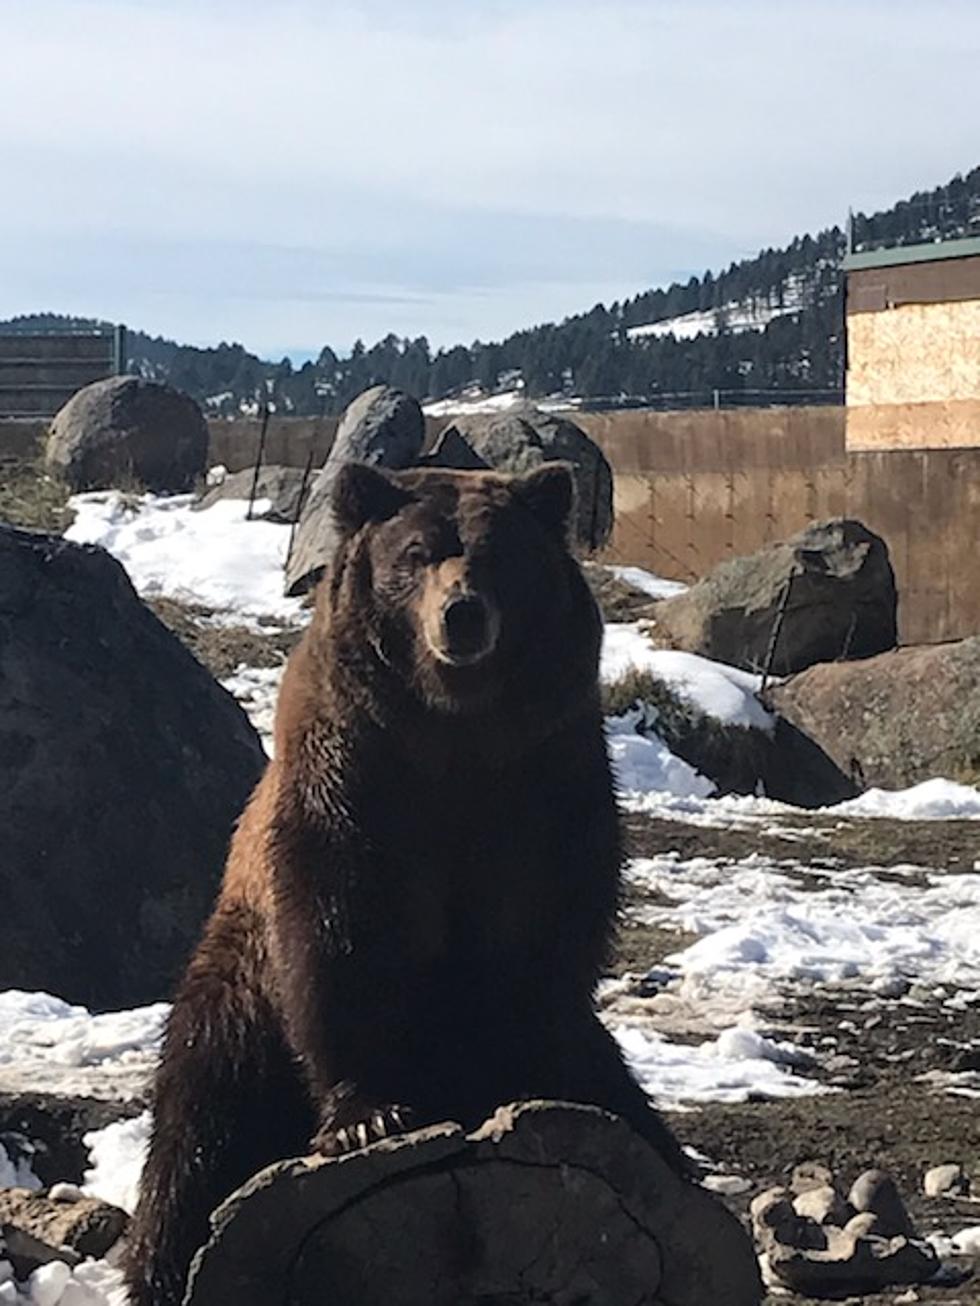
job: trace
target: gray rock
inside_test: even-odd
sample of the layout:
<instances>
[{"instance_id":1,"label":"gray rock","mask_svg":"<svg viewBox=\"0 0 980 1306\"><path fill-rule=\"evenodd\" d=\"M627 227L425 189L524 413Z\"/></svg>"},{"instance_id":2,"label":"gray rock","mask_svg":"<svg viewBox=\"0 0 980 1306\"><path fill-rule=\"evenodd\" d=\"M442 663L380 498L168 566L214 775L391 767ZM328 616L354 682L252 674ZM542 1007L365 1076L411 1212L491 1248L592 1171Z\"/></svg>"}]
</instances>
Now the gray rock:
<instances>
[{"instance_id":1,"label":"gray rock","mask_svg":"<svg viewBox=\"0 0 980 1306\"><path fill-rule=\"evenodd\" d=\"M336 538L330 503L332 486L338 470L346 462L356 461L396 469L412 466L421 454L425 432L423 415L417 400L402 391L386 386L377 386L364 392L349 405L341 420L327 461L316 477L303 509L286 574L286 593L293 595L303 594L313 587L332 557Z\"/></svg>"},{"instance_id":2,"label":"gray rock","mask_svg":"<svg viewBox=\"0 0 980 1306\"><path fill-rule=\"evenodd\" d=\"M60 1262L70 1267L78 1265L83 1258L71 1248L52 1245L15 1226L0 1223L0 1262L7 1261L11 1264L16 1280L26 1281L36 1269L53 1262Z\"/></svg>"},{"instance_id":3,"label":"gray rock","mask_svg":"<svg viewBox=\"0 0 980 1306\"><path fill-rule=\"evenodd\" d=\"M764 1250L778 1244L797 1247L821 1248L826 1246L826 1235L814 1219L799 1214L795 1209L788 1189L776 1187L761 1192L750 1204L750 1214L756 1239Z\"/></svg>"},{"instance_id":4,"label":"gray rock","mask_svg":"<svg viewBox=\"0 0 980 1306\"><path fill-rule=\"evenodd\" d=\"M832 1171L825 1165L819 1161L809 1160L798 1164L793 1169L790 1181L790 1188L794 1194L799 1195L816 1188L821 1189L834 1188L834 1177Z\"/></svg>"},{"instance_id":5,"label":"gray rock","mask_svg":"<svg viewBox=\"0 0 980 1306\"><path fill-rule=\"evenodd\" d=\"M897 1187L892 1177L883 1171L874 1169L863 1172L855 1181L848 1195L848 1200L855 1213L869 1212L875 1215L879 1222L879 1230L884 1236L892 1237L899 1235L914 1236L914 1229Z\"/></svg>"},{"instance_id":6,"label":"gray rock","mask_svg":"<svg viewBox=\"0 0 980 1306\"><path fill-rule=\"evenodd\" d=\"M860 1212L850 1218L844 1226L845 1232L857 1239L873 1235L879 1237L884 1236L879 1217L871 1212Z\"/></svg>"},{"instance_id":7,"label":"gray rock","mask_svg":"<svg viewBox=\"0 0 980 1306\"><path fill-rule=\"evenodd\" d=\"M44 990L96 1008L129 1007L168 996L214 899L232 826L266 763L260 741L240 707L139 600L121 566L104 551L0 526L0 825L4 830L3 907L0 913L0 987Z\"/></svg>"},{"instance_id":8,"label":"gray rock","mask_svg":"<svg viewBox=\"0 0 980 1306\"><path fill-rule=\"evenodd\" d=\"M750 1202L749 1211L755 1229L771 1228L789 1218L793 1214L791 1197L788 1188L776 1186L762 1191Z\"/></svg>"},{"instance_id":9,"label":"gray rock","mask_svg":"<svg viewBox=\"0 0 980 1306\"><path fill-rule=\"evenodd\" d=\"M773 689L772 700L779 711L825 750L844 771L858 773L866 785L890 788L908 787L927 779L967 772L974 768L980 734L980 636L943 644L905 647L860 662L832 663L812 667Z\"/></svg>"},{"instance_id":10,"label":"gray rock","mask_svg":"<svg viewBox=\"0 0 980 1306\"><path fill-rule=\"evenodd\" d=\"M269 506L254 514L255 519L290 524L295 521L304 474L302 469L270 464L260 468L256 485L256 500L266 500ZM255 476L252 467L228 475L218 484L211 486L193 506L196 511L206 510L216 503L224 500L249 501Z\"/></svg>"},{"instance_id":11,"label":"gray rock","mask_svg":"<svg viewBox=\"0 0 980 1306\"><path fill-rule=\"evenodd\" d=\"M774 544L755 554L725 562L686 592L659 602L654 616L660 635L675 647L753 671L765 667L782 609L771 669L780 677L819 663L867 657L895 647L897 639L897 593L885 542L857 521L837 519L812 525L785 542Z\"/></svg>"},{"instance_id":12,"label":"gray rock","mask_svg":"<svg viewBox=\"0 0 980 1306\"><path fill-rule=\"evenodd\" d=\"M102 1258L124 1233L128 1223L126 1212L110 1204L91 1197L83 1197L71 1202L54 1200L42 1193L29 1192L22 1189L0 1189L0 1223L9 1242L10 1229L16 1229L54 1248L69 1248L81 1257Z\"/></svg>"},{"instance_id":13,"label":"gray rock","mask_svg":"<svg viewBox=\"0 0 980 1306\"><path fill-rule=\"evenodd\" d=\"M54 417L46 443L45 460L48 471L66 480L73 490L133 486L159 492L189 491L207 468L208 432L203 414L192 398L167 385L130 376L118 376L92 383L76 393Z\"/></svg>"},{"instance_id":14,"label":"gray rock","mask_svg":"<svg viewBox=\"0 0 980 1306\"><path fill-rule=\"evenodd\" d=\"M543 413L529 405L502 414L457 416L443 432L436 447L445 451L467 448L487 466L506 473L524 473L547 461L564 461L571 465L575 477L577 501L575 541L582 550L595 551L609 539L613 523L613 484L611 468L600 448L581 428L567 418ZM438 465L466 465L444 461Z\"/></svg>"},{"instance_id":15,"label":"gray rock","mask_svg":"<svg viewBox=\"0 0 980 1306\"><path fill-rule=\"evenodd\" d=\"M923 1188L925 1196L933 1198L948 1196L969 1196L971 1186L970 1179L961 1165L949 1163L937 1166L927 1171L924 1177Z\"/></svg>"},{"instance_id":16,"label":"gray rock","mask_svg":"<svg viewBox=\"0 0 980 1306\"><path fill-rule=\"evenodd\" d=\"M887 1287L928 1281L936 1273L939 1263L935 1250L927 1243L913 1241L905 1237L886 1238L870 1237L857 1238L844 1230L830 1229L827 1233L827 1246L820 1250L777 1245L766 1251L769 1268L780 1281L801 1294L815 1296L871 1293Z\"/></svg>"},{"instance_id":17,"label":"gray rock","mask_svg":"<svg viewBox=\"0 0 980 1306\"><path fill-rule=\"evenodd\" d=\"M819 1225L844 1227L854 1212L832 1186L810 1188L796 1196L792 1205L798 1215L814 1220Z\"/></svg>"}]
</instances>

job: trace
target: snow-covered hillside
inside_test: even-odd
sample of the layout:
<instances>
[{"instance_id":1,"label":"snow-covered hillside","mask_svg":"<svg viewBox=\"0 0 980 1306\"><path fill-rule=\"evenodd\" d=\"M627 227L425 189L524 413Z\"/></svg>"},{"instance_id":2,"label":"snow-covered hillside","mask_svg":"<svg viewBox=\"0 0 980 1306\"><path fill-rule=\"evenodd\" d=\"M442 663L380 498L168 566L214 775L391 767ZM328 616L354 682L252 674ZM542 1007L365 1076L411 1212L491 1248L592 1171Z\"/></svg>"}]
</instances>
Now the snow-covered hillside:
<instances>
[{"instance_id":1,"label":"snow-covered hillside","mask_svg":"<svg viewBox=\"0 0 980 1306\"><path fill-rule=\"evenodd\" d=\"M761 331L777 317L801 311L804 306L804 292L801 278L788 278L778 299L754 299L744 302L733 301L716 308L692 312L673 317L628 328L627 334L630 339L673 337L678 340L691 340L700 335L716 335L722 327L735 335L748 331Z\"/></svg>"}]
</instances>

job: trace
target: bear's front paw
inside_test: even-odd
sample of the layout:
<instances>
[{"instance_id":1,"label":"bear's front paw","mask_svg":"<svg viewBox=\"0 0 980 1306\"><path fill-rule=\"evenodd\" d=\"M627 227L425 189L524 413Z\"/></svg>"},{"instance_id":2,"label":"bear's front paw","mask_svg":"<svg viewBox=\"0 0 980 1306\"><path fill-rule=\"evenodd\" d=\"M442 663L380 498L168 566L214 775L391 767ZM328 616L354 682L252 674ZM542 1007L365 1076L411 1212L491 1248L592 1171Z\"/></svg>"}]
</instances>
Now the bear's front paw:
<instances>
[{"instance_id":1,"label":"bear's front paw","mask_svg":"<svg viewBox=\"0 0 980 1306\"><path fill-rule=\"evenodd\" d=\"M324 1125L314 1137L311 1144L312 1150L323 1156L334 1157L366 1148L371 1144L396 1134L407 1132L411 1127L411 1113L407 1108L393 1104L369 1110L362 1118L343 1124L335 1119Z\"/></svg>"}]
</instances>

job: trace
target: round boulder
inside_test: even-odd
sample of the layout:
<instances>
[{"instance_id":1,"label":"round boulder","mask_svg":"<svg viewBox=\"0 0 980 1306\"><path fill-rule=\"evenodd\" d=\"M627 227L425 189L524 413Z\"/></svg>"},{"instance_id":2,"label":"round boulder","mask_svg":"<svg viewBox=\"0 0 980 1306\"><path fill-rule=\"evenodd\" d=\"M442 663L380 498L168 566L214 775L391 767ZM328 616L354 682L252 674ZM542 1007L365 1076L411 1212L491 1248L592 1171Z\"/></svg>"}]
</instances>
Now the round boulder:
<instances>
[{"instance_id":1,"label":"round boulder","mask_svg":"<svg viewBox=\"0 0 980 1306\"><path fill-rule=\"evenodd\" d=\"M207 467L208 428L199 406L189 396L167 385L133 376L117 376L95 382L78 391L54 417L47 439L45 460L48 471L66 480L73 491L134 485L154 492L175 493L190 490Z\"/></svg>"},{"instance_id":2,"label":"round boulder","mask_svg":"<svg viewBox=\"0 0 980 1306\"><path fill-rule=\"evenodd\" d=\"M572 467L576 485L577 507L574 535L576 546L591 553L607 542L613 526L613 479L610 465L601 450L581 428L567 418L542 412L529 405L503 414L457 416L442 433L429 458L432 465L455 466L465 469L480 464L506 473L525 473L547 461L564 461Z\"/></svg>"},{"instance_id":3,"label":"round boulder","mask_svg":"<svg viewBox=\"0 0 980 1306\"><path fill-rule=\"evenodd\" d=\"M0 881L0 989L41 990L96 1009L128 1007L168 997L214 900L232 828L266 763L261 743L241 708L138 598L120 564L100 549L0 525L0 825L5 833Z\"/></svg>"},{"instance_id":4,"label":"round boulder","mask_svg":"<svg viewBox=\"0 0 980 1306\"><path fill-rule=\"evenodd\" d=\"M777 676L792 674L817 663L866 658L896 647L897 639L897 590L886 543L861 523L847 518L813 523L788 540L770 544L753 555L727 560L682 594L659 601L654 617L659 634L671 646L748 670L759 671L768 666Z\"/></svg>"}]
</instances>

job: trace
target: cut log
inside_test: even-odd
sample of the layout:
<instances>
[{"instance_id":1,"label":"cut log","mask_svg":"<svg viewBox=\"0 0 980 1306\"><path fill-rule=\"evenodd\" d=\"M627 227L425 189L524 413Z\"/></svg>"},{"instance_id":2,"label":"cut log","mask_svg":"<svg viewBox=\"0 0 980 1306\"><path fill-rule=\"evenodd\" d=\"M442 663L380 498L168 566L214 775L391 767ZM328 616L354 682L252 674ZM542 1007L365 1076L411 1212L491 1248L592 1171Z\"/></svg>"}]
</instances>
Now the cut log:
<instances>
[{"instance_id":1,"label":"cut log","mask_svg":"<svg viewBox=\"0 0 980 1306\"><path fill-rule=\"evenodd\" d=\"M230 1197L212 1217L212 1238L195 1258L184 1306L512 1306L709 1306L756 1306L762 1295L753 1245L734 1216L704 1189L680 1179L623 1121L597 1108L535 1101L502 1109L472 1136L450 1123L395 1137L337 1159L306 1157L270 1166Z\"/></svg>"}]
</instances>

